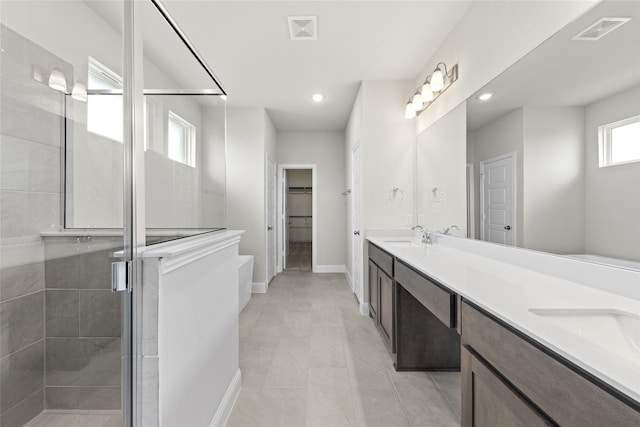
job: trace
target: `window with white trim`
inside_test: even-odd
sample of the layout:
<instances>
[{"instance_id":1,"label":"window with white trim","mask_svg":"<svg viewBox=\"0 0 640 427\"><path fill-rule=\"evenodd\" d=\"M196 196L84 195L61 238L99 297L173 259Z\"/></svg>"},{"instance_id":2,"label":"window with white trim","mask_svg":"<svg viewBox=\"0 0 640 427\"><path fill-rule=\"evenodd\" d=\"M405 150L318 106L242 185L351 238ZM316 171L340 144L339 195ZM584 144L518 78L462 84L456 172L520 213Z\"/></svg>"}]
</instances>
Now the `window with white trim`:
<instances>
[{"instance_id":1,"label":"window with white trim","mask_svg":"<svg viewBox=\"0 0 640 427\"><path fill-rule=\"evenodd\" d=\"M196 166L195 152L196 136L196 128L191 124L173 112L169 110L168 119L168 157L173 160L187 165L192 167Z\"/></svg>"},{"instance_id":2,"label":"window with white trim","mask_svg":"<svg viewBox=\"0 0 640 427\"><path fill-rule=\"evenodd\" d=\"M121 94L89 94L87 105L87 130L94 134L120 142L123 142L123 98ZM117 74L93 58L89 56L88 71L88 90L122 90L122 78Z\"/></svg>"},{"instance_id":3,"label":"window with white trim","mask_svg":"<svg viewBox=\"0 0 640 427\"><path fill-rule=\"evenodd\" d=\"M605 125L599 127L599 143L600 159L599 166L603 167L623 164L635 162L640 162L640 115Z\"/></svg>"}]
</instances>

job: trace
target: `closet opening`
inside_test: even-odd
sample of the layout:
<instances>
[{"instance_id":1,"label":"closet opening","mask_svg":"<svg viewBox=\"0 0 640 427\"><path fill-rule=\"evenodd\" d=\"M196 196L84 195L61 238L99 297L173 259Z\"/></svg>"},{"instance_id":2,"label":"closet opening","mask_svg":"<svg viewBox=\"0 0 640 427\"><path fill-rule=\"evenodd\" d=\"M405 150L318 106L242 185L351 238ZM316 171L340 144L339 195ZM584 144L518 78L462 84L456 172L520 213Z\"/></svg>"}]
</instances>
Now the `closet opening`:
<instances>
[{"instance_id":1,"label":"closet opening","mask_svg":"<svg viewBox=\"0 0 640 427\"><path fill-rule=\"evenodd\" d=\"M281 226L279 266L278 270L315 271L316 236L315 191L315 165L280 165L279 207L281 212Z\"/></svg>"}]
</instances>

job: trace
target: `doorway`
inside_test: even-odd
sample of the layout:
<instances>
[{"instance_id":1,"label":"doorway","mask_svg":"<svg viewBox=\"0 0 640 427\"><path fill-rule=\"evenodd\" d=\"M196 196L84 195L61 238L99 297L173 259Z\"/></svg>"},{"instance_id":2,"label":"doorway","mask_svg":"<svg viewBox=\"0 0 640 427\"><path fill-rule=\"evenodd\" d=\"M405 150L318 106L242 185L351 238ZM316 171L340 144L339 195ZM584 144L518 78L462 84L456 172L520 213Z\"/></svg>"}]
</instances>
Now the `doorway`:
<instances>
[{"instance_id":1,"label":"doorway","mask_svg":"<svg viewBox=\"0 0 640 427\"><path fill-rule=\"evenodd\" d=\"M316 213L316 182L315 165L280 165L278 174L279 180L279 204L278 204L280 220L279 247L279 260L278 271L288 270L309 271L316 271L316 265L317 220Z\"/></svg>"},{"instance_id":2,"label":"doorway","mask_svg":"<svg viewBox=\"0 0 640 427\"><path fill-rule=\"evenodd\" d=\"M481 240L508 245L516 245L515 208L515 153L509 154L480 162L481 186L480 190L481 228Z\"/></svg>"}]
</instances>

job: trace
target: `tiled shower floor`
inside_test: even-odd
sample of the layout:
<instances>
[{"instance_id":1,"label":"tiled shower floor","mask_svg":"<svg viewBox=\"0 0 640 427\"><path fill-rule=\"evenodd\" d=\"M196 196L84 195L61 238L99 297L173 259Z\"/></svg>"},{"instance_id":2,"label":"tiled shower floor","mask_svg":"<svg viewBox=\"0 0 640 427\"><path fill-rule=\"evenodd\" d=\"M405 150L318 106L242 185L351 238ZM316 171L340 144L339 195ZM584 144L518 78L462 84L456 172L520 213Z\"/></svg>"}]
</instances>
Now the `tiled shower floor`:
<instances>
[{"instance_id":1,"label":"tiled shower floor","mask_svg":"<svg viewBox=\"0 0 640 427\"><path fill-rule=\"evenodd\" d=\"M285 271L273 280L266 294L254 294L240 316L240 365L242 373L242 388L226 427L273 426L378 426L382 427L411 426L447 427L460 425L460 374L456 372L397 372L393 369L391 357L371 319L360 315L357 303L343 274L315 274L303 271Z\"/></svg>"},{"instance_id":2,"label":"tiled shower floor","mask_svg":"<svg viewBox=\"0 0 640 427\"><path fill-rule=\"evenodd\" d=\"M121 413L114 411L57 411L49 412L45 411L37 416L24 426L27 427L118 427L122 426Z\"/></svg>"}]
</instances>

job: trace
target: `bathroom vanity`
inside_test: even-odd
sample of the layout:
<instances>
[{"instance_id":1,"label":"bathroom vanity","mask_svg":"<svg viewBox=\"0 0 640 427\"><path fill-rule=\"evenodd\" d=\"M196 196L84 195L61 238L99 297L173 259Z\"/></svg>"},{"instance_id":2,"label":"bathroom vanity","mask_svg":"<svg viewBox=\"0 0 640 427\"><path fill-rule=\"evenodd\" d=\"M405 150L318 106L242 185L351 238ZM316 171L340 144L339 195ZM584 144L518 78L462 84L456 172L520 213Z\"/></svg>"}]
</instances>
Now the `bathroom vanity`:
<instances>
[{"instance_id":1,"label":"bathroom vanity","mask_svg":"<svg viewBox=\"0 0 640 427\"><path fill-rule=\"evenodd\" d=\"M393 330L390 334L396 370L462 369L462 426L485 425L531 426L536 425L640 425L640 289L640 272L463 239L442 236L437 244L425 245L409 236L382 237L368 236L370 271L380 272L385 263L393 295L391 307ZM371 315L383 331L380 280L370 275L370 297L377 298L377 310Z\"/></svg>"}]
</instances>

